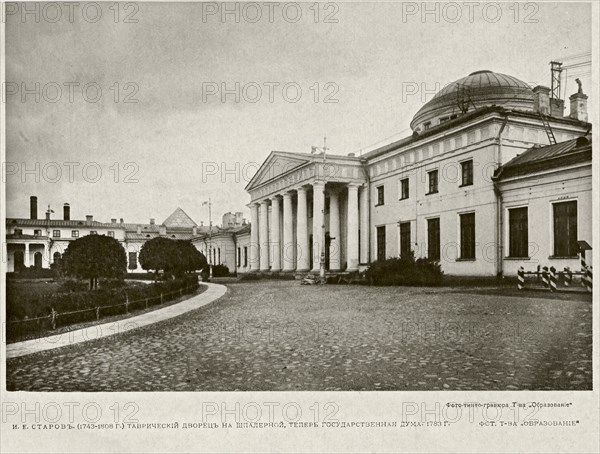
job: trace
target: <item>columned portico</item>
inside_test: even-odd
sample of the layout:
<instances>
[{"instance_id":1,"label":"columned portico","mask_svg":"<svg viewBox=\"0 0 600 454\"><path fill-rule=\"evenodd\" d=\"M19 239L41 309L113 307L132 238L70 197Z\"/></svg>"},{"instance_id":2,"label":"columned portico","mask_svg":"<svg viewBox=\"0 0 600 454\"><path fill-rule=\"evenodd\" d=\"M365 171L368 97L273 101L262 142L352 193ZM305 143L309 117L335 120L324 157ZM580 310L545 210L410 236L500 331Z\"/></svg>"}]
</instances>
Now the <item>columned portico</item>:
<instances>
[{"instance_id":1,"label":"columned portico","mask_svg":"<svg viewBox=\"0 0 600 454\"><path fill-rule=\"evenodd\" d=\"M347 269L349 271L354 271L358 270L359 258L359 220L358 197L358 184L348 184L347 228L347 260L348 264Z\"/></svg>"},{"instance_id":2,"label":"columned portico","mask_svg":"<svg viewBox=\"0 0 600 454\"><path fill-rule=\"evenodd\" d=\"M260 202L259 221L259 243L260 265L260 271L269 271L269 239L268 216L268 200L264 200Z\"/></svg>"},{"instance_id":3,"label":"columned portico","mask_svg":"<svg viewBox=\"0 0 600 454\"><path fill-rule=\"evenodd\" d=\"M276 272L281 271L281 252L280 229L280 205L279 196L274 196L271 201L271 234L269 250L272 254L271 259L271 271Z\"/></svg>"},{"instance_id":4,"label":"columned portico","mask_svg":"<svg viewBox=\"0 0 600 454\"><path fill-rule=\"evenodd\" d=\"M307 193L305 187L298 187L297 192L297 251L296 255L297 259L297 271L308 271L310 267L310 251L308 231Z\"/></svg>"},{"instance_id":5,"label":"columned portico","mask_svg":"<svg viewBox=\"0 0 600 454\"><path fill-rule=\"evenodd\" d=\"M257 271L260 269L259 254L259 231L258 227L259 223L259 206L257 203L253 203L250 205L251 215L251 226L256 226L257 228L251 227L251 243L249 249L249 263L251 271Z\"/></svg>"},{"instance_id":6,"label":"columned portico","mask_svg":"<svg viewBox=\"0 0 600 454\"><path fill-rule=\"evenodd\" d=\"M367 182L360 158L352 156L330 156L273 152L246 187L252 198L251 209L251 240L260 246L254 251L256 258L251 254L251 271L276 272L318 273L321 268L321 256L325 256L325 266L328 271L357 271L360 262L368 262L368 192L361 189L359 202L359 189ZM359 225L361 246L359 256Z\"/></svg>"},{"instance_id":7,"label":"columned portico","mask_svg":"<svg viewBox=\"0 0 600 454\"><path fill-rule=\"evenodd\" d=\"M295 255L293 245L293 212L292 195L290 191L283 194L283 243L282 247L283 265L283 271L293 271L295 268L295 260L294 262Z\"/></svg>"},{"instance_id":8,"label":"columned portico","mask_svg":"<svg viewBox=\"0 0 600 454\"><path fill-rule=\"evenodd\" d=\"M323 251L325 238L324 229L325 227L324 222L325 184L321 181L313 182L313 225L312 229L313 237L313 272L319 272L320 270L321 252Z\"/></svg>"},{"instance_id":9,"label":"columned portico","mask_svg":"<svg viewBox=\"0 0 600 454\"><path fill-rule=\"evenodd\" d=\"M341 242L339 200L339 196L336 190L333 190L330 194L330 214L329 221L330 243L330 256L329 269L332 271L339 271L341 268Z\"/></svg>"},{"instance_id":10,"label":"columned portico","mask_svg":"<svg viewBox=\"0 0 600 454\"><path fill-rule=\"evenodd\" d=\"M31 267L30 266L30 256L29 243L26 242L24 245L25 246L24 261L24 266L27 268Z\"/></svg>"}]
</instances>

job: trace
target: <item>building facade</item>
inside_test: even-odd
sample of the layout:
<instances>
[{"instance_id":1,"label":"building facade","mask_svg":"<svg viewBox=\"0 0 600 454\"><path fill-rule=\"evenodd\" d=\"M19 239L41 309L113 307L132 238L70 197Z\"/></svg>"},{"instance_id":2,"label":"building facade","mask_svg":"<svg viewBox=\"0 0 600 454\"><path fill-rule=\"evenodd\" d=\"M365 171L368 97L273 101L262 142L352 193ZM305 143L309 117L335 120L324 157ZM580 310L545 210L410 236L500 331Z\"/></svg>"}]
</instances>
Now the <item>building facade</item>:
<instances>
[{"instance_id":1,"label":"building facade","mask_svg":"<svg viewBox=\"0 0 600 454\"><path fill-rule=\"evenodd\" d=\"M518 78L488 71L477 71L445 87L418 111L411 123L413 135L360 156L272 152L246 187L251 200L250 270L258 272L318 272L322 259L328 271L354 271L376 260L412 255L439 261L445 273L456 275L493 275L514 274L519 266L530 268L535 262L550 266L578 266L577 254L571 245L565 250L560 238L564 236L591 244L591 141L585 138L592 128L587 119L587 96L580 90L571 97L570 115L565 116L563 100L550 98L548 87L538 86L532 89ZM507 245L517 242L513 237L521 231L527 231L527 255L514 255ZM579 154L583 160L568 166L563 165L566 156L556 149ZM576 205L560 205L561 201L576 201ZM589 153L578 153L581 147L589 147Z\"/></svg>"},{"instance_id":2,"label":"building facade","mask_svg":"<svg viewBox=\"0 0 600 454\"><path fill-rule=\"evenodd\" d=\"M222 223L220 227L219 226L210 228L192 239L192 244L206 256L209 265L223 265L227 267L230 273L234 274L250 272L249 260L250 232L250 226L243 217L242 211L234 213L225 213L222 218Z\"/></svg>"},{"instance_id":3,"label":"building facade","mask_svg":"<svg viewBox=\"0 0 600 454\"><path fill-rule=\"evenodd\" d=\"M128 272L143 272L138 259L143 244L152 238L161 237L189 240L208 231L207 227L197 225L181 208L177 208L163 223L157 224L153 218L147 223L137 224L115 219L105 223L94 220L93 215L87 215L85 220L75 220L70 217L71 206L64 203L62 219L52 219L54 212L48 208L44 218L38 219L38 202L36 196L30 196L30 218L6 218L6 254L7 272L13 272L33 266L39 268L48 268L62 256L70 242L87 235L105 235L113 237L119 241L126 251Z\"/></svg>"}]
</instances>

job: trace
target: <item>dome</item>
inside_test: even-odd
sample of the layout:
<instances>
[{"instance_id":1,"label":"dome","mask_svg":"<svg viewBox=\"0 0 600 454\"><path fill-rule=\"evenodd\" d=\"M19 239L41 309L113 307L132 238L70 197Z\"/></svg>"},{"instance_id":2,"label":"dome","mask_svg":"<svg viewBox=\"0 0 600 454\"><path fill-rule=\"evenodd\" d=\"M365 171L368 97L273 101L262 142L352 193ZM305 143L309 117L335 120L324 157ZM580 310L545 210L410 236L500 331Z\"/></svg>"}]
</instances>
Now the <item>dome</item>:
<instances>
[{"instance_id":1,"label":"dome","mask_svg":"<svg viewBox=\"0 0 600 454\"><path fill-rule=\"evenodd\" d=\"M473 72L469 75L447 85L419 110L411 122L411 128L415 131L424 130L454 118L463 113L482 107L496 105L511 109L518 109L528 111L533 111L533 92L528 84L512 76L485 70Z\"/></svg>"}]
</instances>

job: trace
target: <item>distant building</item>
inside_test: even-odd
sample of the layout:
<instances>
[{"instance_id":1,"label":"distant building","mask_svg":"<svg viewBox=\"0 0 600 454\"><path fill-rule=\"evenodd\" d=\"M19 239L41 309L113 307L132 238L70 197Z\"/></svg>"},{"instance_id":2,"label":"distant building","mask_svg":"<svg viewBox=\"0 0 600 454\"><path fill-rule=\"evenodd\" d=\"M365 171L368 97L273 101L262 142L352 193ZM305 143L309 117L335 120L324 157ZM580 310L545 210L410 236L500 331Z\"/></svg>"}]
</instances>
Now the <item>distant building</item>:
<instances>
[{"instance_id":1,"label":"distant building","mask_svg":"<svg viewBox=\"0 0 600 454\"><path fill-rule=\"evenodd\" d=\"M127 223L122 220L112 219L107 223L95 221L92 215L88 215L85 220L72 220L70 214L70 204L64 204L62 219L52 219L52 213L47 211L44 218L38 219L37 196L30 196L30 218L6 218L7 272L14 272L26 267L48 268L63 254L70 242L86 235L105 235L113 237L122 244L127 254L127 267L129 272L142 272L138 259L142 245L150 239L160 237L189 240L208 231L208 227L197 225L181 208L177 208L171 215L160 224L156 224L155 219L150 219L149 223Z\"/></svg>"},{"instance_id":2,"label":"distant building","mask_svg":"<svg viewBox=\"0 0 600 454\"><path fill-rule=\"evenodd\" d=\"M590 125L587 113L587 96L580 90L570 97L570 114L565 117L563 100L550 97L550 88L540 86L533 88L515 77L489 71L477 71L446 86L419 110L411 122L412 135L357 157L352 153L346 156L272 151L245 189L250 195L251 225L250 270L268 272L319 272L322 251L328 271L357 270L377 260L413 254L439 261L445 273L457 275L493 275L514 274L520 265L530 270L538 265L578 268L576 241L592 242L592 182Z\"/></svg>"},{"instance_id":3,"label":"distant building","mask_svg":"<svg viewBox=\"0 0 600 454\"><path fill-rule=\"evenodd\" d=\"M205 230L203 233L192 239L192 244L206 256L209 264L216 265L226 265L230 273L244 273L250 271L249 256L250 258L250 226L243 217L242 211L234 213L224 213L222 220L222 226L216 228Z\"/></svg>"}]
</instances>

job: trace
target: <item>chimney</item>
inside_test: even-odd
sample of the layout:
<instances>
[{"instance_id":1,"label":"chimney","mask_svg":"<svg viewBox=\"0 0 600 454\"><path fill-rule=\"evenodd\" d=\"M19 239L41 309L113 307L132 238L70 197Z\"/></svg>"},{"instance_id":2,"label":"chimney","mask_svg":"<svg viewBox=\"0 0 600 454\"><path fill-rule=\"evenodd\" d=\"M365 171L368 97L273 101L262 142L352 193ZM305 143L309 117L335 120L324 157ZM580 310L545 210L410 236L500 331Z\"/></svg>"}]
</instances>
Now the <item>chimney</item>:
<instances>
[{"instance_id":1,"label":"chimney","mask_svg":"<svg viewBox=\"0 0 600 454\"><path fill-rule=\"evenodd\" d=\"M155 225L155 218L150 218L150 225Z\"/></svg>"},{"instance_id":2,"label":"chimney","mask_svg":"<svg viewBox=\"0 0 600 454\"><path fill-rule=\"evenodd\" d=\"M201 227L204 226L204 222L202 221L200 221L200 225Z\"/></svg>"},{"instance_id":3,"label":"chimney","mask_svg":"<svg viewBox=\"0 0 600 454\"><path fill-rule=\"evenodd\" d=\"M65 203L63 207L63 219L67 221L70 220L70 207L69 203Z\"/></svg>"},{"instance_id":4,"label":"chimney","mask_svg":"<svg viewBox=\"0 0 600 454\"><path fill-rule=\"evenodd\" d=\"M556 117L564 117L564 100L556 98L551 98L550 101L550 106L551 116Z\"/></svg>"},{"instance_id":5,"label":"chimney","mask_svg":"<svg viewBox=\"0 0 600 454\"><path fill-rule=\"evenodd\" d=\"M534 98L534 112L543 114L544 115L550 115L550 101L549 97L550 89L544 86L539 85L533 88Z\"/></svg>"},{"instance_id":6,"label":"chimney","mask_svg":"<svg viewBox=\"0 0 600 454\"><path fill-rule=\"evenodd\" d=\"M583 93L580 84L578 92L570 96L570 113L569 117L577 120L587 122L588 120L587 106L587 102L588 96Z\"/></svg>"},{"instance_id":7,"label":"chimney","mask_svg":"<svg viewBox=\"0 0 600 454\"><path fill-rule=\"evenodd\" d=\"M111 222L112 224L116 224L117 223L117 219L115 218L111 218Z\"/></svg>"},{"instance_id":8,"label":"chimney","mask_svg":"<svg viewBox=\"0 0 600 454\"><path fill-rule=\"evenodd\" d=\"M120 218L120 224L123 224L124 223L124 219L122 218Z\"/></svg>"},{"instance_id":9,"label":"chimney","mask_svg":"<svg viewBox=\"0 0 600 454\"><path fill-rule=\"evenodd\" d=\"M166 226L164 225L160 225L159 228L159 235L165 235L167 234L166 230Z\"/></svg>"},{"instance_id":10,"label":"chimney","mask_svg":"<svg viewBox=\"0 0 600 454\"><path fill-rule=\"evenodd\" d=\"M37 219L37 197L35 196L31 196L30 199L30 219Z\"/></svg>"},{"instance_id":11,"label":"chimney","mask_svg":"<svg viewBox=\"0 0 600 454\"><path fill-rule=\"evenodd\" d=\"M140 226L142 225L137 225L136 232L137 234L141 234L142 227Z\"/></svg>"},{"instance_id":12,"label":"chimney","mask_svg":"<svg viewBox=\"0 0 600 454\"><path fill-rule=\"evenodd\" d=\"M93 216L91 215L86 215L86 222L87 224L91 224L93 221Z\"/></svg>"},{"instance_id":13,"label":"chimney","mask_svg":"<svg viewBox=\"0 0 600 454\"><path fill-rule=\"evenodd\" d=\"M192 233L195 237L197 234L197 228L198 227L194 226L192 228Z\"/></svg>"},{"instance_id":14,"label":"chimney","mask_svg":"<svg viewBox=\"0 0 600 454\"><path fill-rule=\"evenodd\" d=\"M51 215L50 211L46 211L45 216L46 220L50 220L50 213Z\"/></svg>"}]
</instances>

